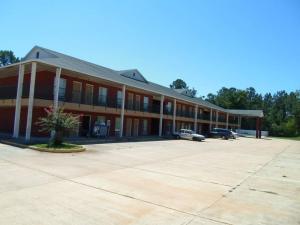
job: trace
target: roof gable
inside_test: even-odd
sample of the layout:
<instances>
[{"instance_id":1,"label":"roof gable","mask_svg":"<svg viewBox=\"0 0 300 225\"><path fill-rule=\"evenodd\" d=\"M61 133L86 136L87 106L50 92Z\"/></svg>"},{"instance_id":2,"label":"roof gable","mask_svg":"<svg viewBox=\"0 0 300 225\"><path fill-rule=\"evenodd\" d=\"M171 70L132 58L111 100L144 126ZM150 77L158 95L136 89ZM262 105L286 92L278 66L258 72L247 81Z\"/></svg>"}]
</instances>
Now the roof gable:
<instances>
[{"instance_id":1,"label":"roof gable","mask_svg":"<svg viewBox=\"0 0 300 225\"><path fill-rule=\"evenodd\" d=\"M56 58L58 57L54 54L49 52L44 49L37 46L35 46L35 47L31 49L23 59L25 62L25 60L36 59L55 58Z\"/></svg>"},{"instance_id":2,"label":"roof gable","mask_svg":"<svg viewBox=\"0 0 300 225\"><path fill-rule=\"evenodd\" d=\"M148 82L142 74L136 69L131 69L133 70L125 70L119 71L120 75L121 75L128 78L143 82L148 83Z\"/></svg>"}]
</instances>

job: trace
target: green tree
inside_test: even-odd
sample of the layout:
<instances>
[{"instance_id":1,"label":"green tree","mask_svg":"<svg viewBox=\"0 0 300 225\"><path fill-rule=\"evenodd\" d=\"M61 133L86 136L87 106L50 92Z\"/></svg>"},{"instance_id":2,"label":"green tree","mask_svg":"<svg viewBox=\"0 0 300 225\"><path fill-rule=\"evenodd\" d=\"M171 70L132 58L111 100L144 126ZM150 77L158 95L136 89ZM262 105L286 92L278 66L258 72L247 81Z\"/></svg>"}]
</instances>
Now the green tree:
<instances>
[{"instance_id":1,"label":"green tree","mask_svg":"<svg viewBox=\"0 0 300 225\"><path fill-rule=\"evenodd\" d=\"M79 123L79 116L74 115L70 113L65 113L62 108L57 108L59 109L55 110L51 107L50 108L46 108L45 111L47 115L44 117L39 118L37 123L35 123L41 127L40 131L43 132L47 132L52 133L54 134L50 142L50 145L58 145L62 144L63 140L63 139L70 131L74 130L78 127Z\"/></svg>"},{"instance_id":2,"label":"green tree","mask_svg":"<svg viewBox=\"0 0 300 225\"><path fill-rule=\"evenodd\" d=\"M187 86L186 82L181 79L176 79L176 80L171 83L173 84L170 84L170 88L177 89L186 89L187 87Z\"/></svg>"},{"instance_id":3,"label":"green tree","mask_svg":"<svg viewBox=\"0 0 300 225\"><path fill-rule=\"evenodd\" d=\"M197 91L197 90L193 88L189 88L184 80L180 79L176 79L176 80L171 83L173 84L170 84L170 88L177 89L185 89L189 91L192 97L196 97Z\"/></svg>"},{"instance_id":4,"label":"green tree","mask_svg":"<svg viewBox=\"0 0 300 225\"><path fill-rule=\"evenodd\" d=\"M3 66L18 62L20 61L20 59L14 55L13 51L7 50L0 50L0 67Z\"/></svg>"},{"instance_id":5,"label":"green tree","mask_svg":"<svg viewBox=\"0 0 300 225\"><path fill-rule=\"evenodd\" d=\"M223 87L218 91L216 95L211 93L207 95L206 100L214 104L220 105L222 107L230 109L262 109L264 112L264 117L262 127L265 131L266 130L270 131L270 134L276 136L294 136L300 134L300 91L297 91L288 93L285 91L279 91L274 94L268 93L263 96L257 93L253 87L250 87L244 90L233 88L227 88ZM255 126L255 120L243 120L242 126L248 129L253 129Z\"/></svg>"}]
</instances>

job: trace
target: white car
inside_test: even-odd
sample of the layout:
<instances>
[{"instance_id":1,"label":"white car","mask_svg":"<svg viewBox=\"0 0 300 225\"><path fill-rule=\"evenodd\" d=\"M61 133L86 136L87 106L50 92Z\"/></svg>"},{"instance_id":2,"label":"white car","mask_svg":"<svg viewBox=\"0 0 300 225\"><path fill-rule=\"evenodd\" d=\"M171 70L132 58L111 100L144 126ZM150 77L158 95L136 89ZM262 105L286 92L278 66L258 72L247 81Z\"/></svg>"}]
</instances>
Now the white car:
<instances>
[{"instance_id":1,"label":"white car","mask_svg":"<svg viewBox=\"0 0 300 225\"><path fill-rule=\"evenodd\" d=\"M197 141L201 141L205 139L206 138L202 135L198 134L191 130L185 129L181 129L178 134L178 137L184 139L192 140Z\"/></svg>"}]
</instances>

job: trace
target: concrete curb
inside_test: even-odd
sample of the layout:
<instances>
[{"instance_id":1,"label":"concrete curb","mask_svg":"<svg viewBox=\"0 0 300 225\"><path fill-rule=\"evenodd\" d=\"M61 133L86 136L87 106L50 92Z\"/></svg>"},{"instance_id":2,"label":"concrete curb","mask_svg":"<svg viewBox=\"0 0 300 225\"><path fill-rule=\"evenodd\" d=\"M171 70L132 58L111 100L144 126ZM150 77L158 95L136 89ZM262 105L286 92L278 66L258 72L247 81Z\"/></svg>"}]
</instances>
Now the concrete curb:
<instances>
[{"instance_id":1,"label":"concrete curb","mask_svg":"<svg viewBox=\"0 0 300 225\"><path fill-rule=\"evenodd\" d=\"M71 149L66 149L42 148L32 146L23 144L10 141L6 140L0 140L1 143L9 145L16 147L22 148L26 148L42 152L59 153L76 153L85 151L86 149L83 147L82 146L77 148Z\"/></svg>"},{"instance_id":2,"label":"concrete curb","mask_svg":"<svg viewBox=\"0 0 300 225\"><path fill-rule=\"evenodd\" d=\"M0 140L0 144L1 143L9 145L16 147L23 148L29 148L29 146L24 144L14 142L6 140Z\"/></svg>"},{"instance_id":3,"label":"concrete curb","mask_svg":"<svg viewBox=\"0 0 300 225\"><path fill-rule=\"evenodd\" d=\"M28 148L42 152L59 153L75 153L82 152L86 150L84 147L75 148L71 149L66 149L60 148L62 149L48 148L41 148L32 146L28 146Z\"/></svg>"}]
</instances>

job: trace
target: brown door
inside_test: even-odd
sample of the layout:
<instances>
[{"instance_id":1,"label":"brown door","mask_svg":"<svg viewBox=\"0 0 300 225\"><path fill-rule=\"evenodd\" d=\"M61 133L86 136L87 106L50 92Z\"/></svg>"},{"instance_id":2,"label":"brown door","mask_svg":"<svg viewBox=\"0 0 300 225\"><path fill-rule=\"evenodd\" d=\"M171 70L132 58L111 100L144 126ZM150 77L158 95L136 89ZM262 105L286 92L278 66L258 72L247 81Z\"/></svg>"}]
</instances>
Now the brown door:
<instances>
[{"instance_id":1,"label":"brown door","mask_svg":"<svg viewBox=\"0 0 300 225\"><path fill-rule=\"evenodd\" d=\"M133 134L133 136L138 136L139 134L139 119L134 119Z\"/></svg>"},{"instance_id":2,"label":"brown door","mask_svg":"<svg viewBox=\"0 0 300 225\"><path fill-rule=\"evenodd\" d=\"M131 118L127 118L126 121L126 136L132 136L132 119Z\"/></svg>"}]
</instances>

